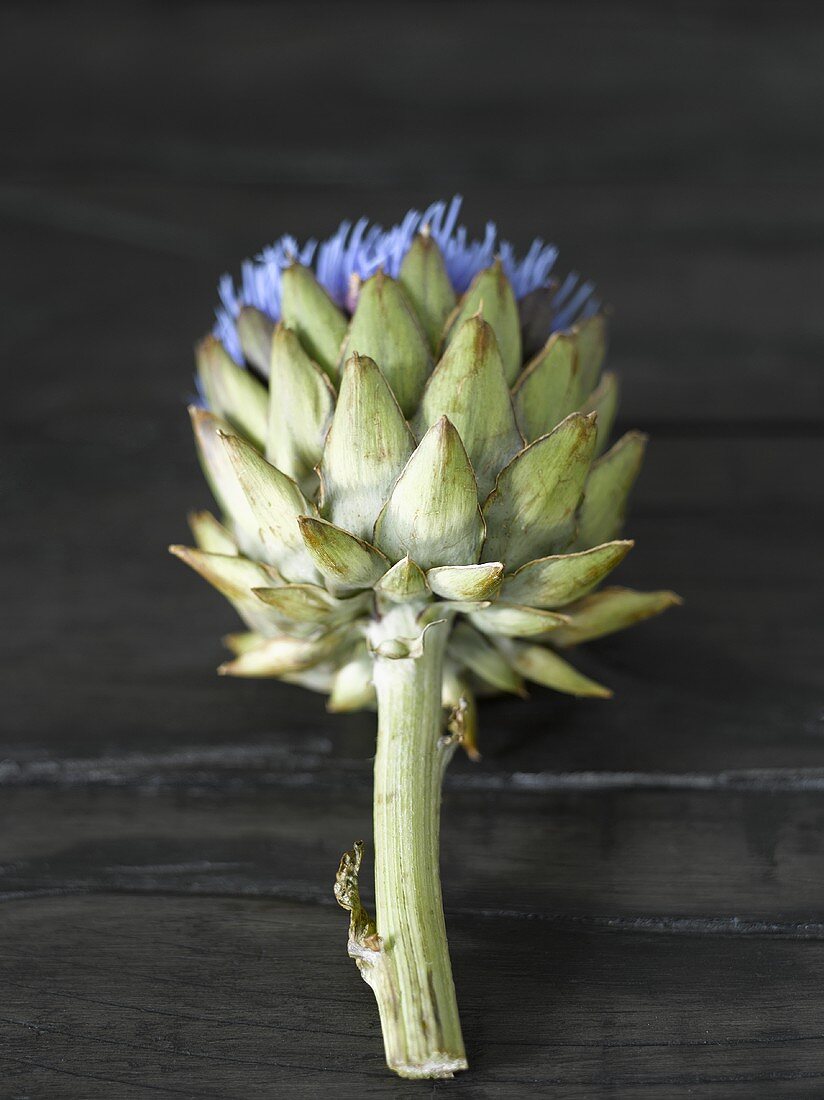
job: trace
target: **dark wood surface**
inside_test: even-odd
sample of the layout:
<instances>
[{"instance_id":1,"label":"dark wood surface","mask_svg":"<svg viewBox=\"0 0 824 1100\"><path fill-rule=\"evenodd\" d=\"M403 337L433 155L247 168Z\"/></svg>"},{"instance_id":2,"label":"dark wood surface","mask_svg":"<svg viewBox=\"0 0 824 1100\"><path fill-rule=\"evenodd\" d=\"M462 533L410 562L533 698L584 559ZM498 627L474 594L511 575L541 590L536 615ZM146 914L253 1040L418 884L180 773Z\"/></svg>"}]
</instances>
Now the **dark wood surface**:
<instances>
[{"instance_id":1,"label":"dark wood surface","mask_svg":"<svg viewBox=\"0 0 824 1100\"><path fill-rule=\"evenodd\" d=\"M345 1097L452 1094L464 1097L756 1098L824 1096L824 639L822 635L822 424L824 176L824 19L819 5L506 4L2 6L0 88L8 122L0 153L0 291L4 369L2 721L0 760L0 1095L12 1097ZM631 633L590 646L581 664L617 689L614 701L581 703L537 691L528 702L491 702L483 713L481 765L455 760L444 791L444 899L472 1071L449 1083L401 1083L384 1070L374 1002L345 953L346 921L331 896L338 855L369 828L373 718L326 716L321 699L288 686L217 679L221 635L233 626L231 610L164 553L185 536L185 510L207 503L183 407L191 386L191 344L209 324L217 275L286 229L308 236L365 212L384 219L459 189L472 225L492 216L522 246L535 231L558 242L564 262L595 277L615 309L612 360L624 383L621 424L647 428L653 439L628 531L639 543L620 573L625 583L678 589L686 606Z\"/></svg>"}]
</instances>

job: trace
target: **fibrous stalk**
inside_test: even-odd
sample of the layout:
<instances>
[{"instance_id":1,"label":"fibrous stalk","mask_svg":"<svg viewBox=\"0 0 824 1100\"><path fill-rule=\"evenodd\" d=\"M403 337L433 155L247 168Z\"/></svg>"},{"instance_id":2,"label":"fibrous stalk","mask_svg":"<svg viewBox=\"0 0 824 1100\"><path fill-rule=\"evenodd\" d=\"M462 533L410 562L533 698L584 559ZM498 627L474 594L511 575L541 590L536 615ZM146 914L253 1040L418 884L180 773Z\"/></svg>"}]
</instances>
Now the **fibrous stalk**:
<instances>
[{"instance_id":1,"label":"fibrous stalk","mask_svg":"<svg viewBox=\"0 0 824 1100\"><path fill-rule=\"evenodd\" d=\"M375 920L370 919L361 906L356 888L362 845L343 857L336 887L337 899L351 912L349 950L375 994L381 1020L387 1064L401 1076L415 1078L448 1077L467 1066L448 951L439 876L439 830L442 776L454 749L454 740L445 736L441 692L448 623L438 621L420 632L413 605L396 606L374 626L371 642L375 653L374 678L378 704L378 730L374 780Z\"/></svg>"}]
</instances>

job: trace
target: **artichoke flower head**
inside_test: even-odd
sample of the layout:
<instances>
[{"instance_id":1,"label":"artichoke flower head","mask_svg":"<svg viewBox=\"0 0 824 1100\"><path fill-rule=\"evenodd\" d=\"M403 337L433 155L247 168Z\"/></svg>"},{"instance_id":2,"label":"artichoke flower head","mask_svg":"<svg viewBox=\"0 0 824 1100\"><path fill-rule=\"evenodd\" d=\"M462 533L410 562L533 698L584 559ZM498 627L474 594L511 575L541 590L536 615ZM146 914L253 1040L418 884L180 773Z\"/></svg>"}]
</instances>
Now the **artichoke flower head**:
<instances>
[{"instance_id":1,"label":"artichoke flower head","mask_svg":"<svg viewBox=\"0 0 824 1100\"><path fill-rule=\"evenodd\" d=\"M276 677L326 693L333 712L374 706L373 659L383 645L373 627L389 609L407 603L417 629L446 618L450 625L442 701L467 749L474 750L475 696L493 692L523 693L525 679L577 696L607 696L608 689L579 673L558 651L631 625L678 602L673 593L598 587L633 546L621 534L629 492L641 467L646 437L634 431L608 446L618 397L615 375L602 372L606 348L606 322L591 285L576 276L553 279L556 250L537 239L521 260L490 224L476 241L458 223L460 198L408 215L388 231L360 220L319 245L286 237L243 266L240 286L223 277L215 329L196 349L200 403L191 409L199 456L222 516L201 512L189 517L196 546L171 549L231 601L247 629L226 639L233 656L219 671L234 676Z\"/></svg>"}]
</instances>

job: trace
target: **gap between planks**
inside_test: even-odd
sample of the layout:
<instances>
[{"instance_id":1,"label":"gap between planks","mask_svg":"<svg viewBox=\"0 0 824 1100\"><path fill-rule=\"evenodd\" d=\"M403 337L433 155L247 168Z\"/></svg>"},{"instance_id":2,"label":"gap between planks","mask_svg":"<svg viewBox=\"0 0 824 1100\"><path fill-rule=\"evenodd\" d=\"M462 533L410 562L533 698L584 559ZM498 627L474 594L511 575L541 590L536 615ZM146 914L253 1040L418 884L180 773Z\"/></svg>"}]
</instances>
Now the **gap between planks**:
<instances>
[{"instance_id":1,"label":"gap between planks","mask_svg":"<svg viewBox=\"0 0 824 1100\"><path fill-rule=\"evenodd\" d=\"M371 760L335 758L328 755L329 743L322 741L314 752L294 752L290 746L235 746L196 748L163 753L132 753L94 758L17 760L0 758L0 787L120 787L140 789L189 788L229 789L314 786L351 788L353 781L362 780L365 786L371 783ZM643 790L774 793L781 792L824 792L824 768L777 768L727 769L718 772L572 771L447 773L444 788L456 791L521 791L525 792Z\"/></svg>"}]
</instances>

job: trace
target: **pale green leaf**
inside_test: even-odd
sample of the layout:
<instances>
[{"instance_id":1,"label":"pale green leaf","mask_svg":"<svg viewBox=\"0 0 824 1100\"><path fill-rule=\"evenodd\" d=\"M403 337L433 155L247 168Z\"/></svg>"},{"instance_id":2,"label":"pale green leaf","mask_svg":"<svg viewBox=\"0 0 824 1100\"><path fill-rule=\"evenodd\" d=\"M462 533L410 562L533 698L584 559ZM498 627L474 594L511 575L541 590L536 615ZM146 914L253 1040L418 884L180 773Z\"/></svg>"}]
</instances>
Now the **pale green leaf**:
<instances>
[{"instance_id":1,"label":"pale green leaf","mask_svg":"<svg viewBox=\"0 0 824 1100\"><path fill-rule=\"evenodd\" d=\"M255 597L252 590L256 587L277 584L280 579L276 570L235 554L227 555L202 551L178 545L169 546L170 552L188 565L228 599L246 624L262 635L272 634L279 624L278 617L262 605Z\"/></svg>"},{"instance_id":2,"label":"pale green leaf","mask_svg":"<svg viewBox=\"0 0 824 1100\"><path fill-rule=\"evenodd\" d=\"M245 359L260 371L264 377L268 378L270 373L271 347L273 331L275 326L272 320L255 307L243 306L240 311L237 321L237 331Z\"/></svg>"},{"instance_id":3,"label":"pale green leaf","mask_svg":"<svg viewBox=\"0 0 824 1100\"><path fill-rule=\"evenodd\" d=\"M343 362L354 354L370 357L376 362L393 392L404 415L409 417L417 406L427 378L431 372L433 364L427 338L403 290L395 280L379 272L362 283L343 354Z\"/></svg>"},{"instance_id":4,"label":"pale green leaf","mask_svg":"<svg viewBox=\"0 0 824 1100\"><path fill-rule=\"evenodd\" d=\"M259 535L259 527L224 446L221 436L232 431L227 422L198 407L190 406L189 410L201 466L208 483L225 519L230 520L232 532L241 550L251 557L258 558L265 556L265 549Z\"/></svg>"},{"instance_id":5,"label":"pale green leaf","mask_svg":"<svg viewBox=\"0 0 824 1100\"><path fill-rule=\"evenodd\" d=\"M524 637L542 635L548 631L556 629L566 622L566 616L551 611L512 604L498 602L483 610L471 613L468 617L471 623L479 630L486 634L508 637Z\"/></svg>"},{"instance_id":6,"label":"pale green leaf","mask_svg":"<svg viewBox=\"0 0 824 1100\"><path fill-rule=\"evenodd\" d=\"M299 623L336 625L353 620L368 611L368 595L362 594L345 599L337 599L320 586L305 584L274 587L254 588L254 595L264 603L278 612L284 619Z\"/></svg>"},{"instance_id":7,"label":"pale green leaf","mask_svg":"<svg viewBox=\"0 0 824 1100\"><path fill-rule=\"evenodd\" d=\"M333 381L337 381L341 350L348 326L346 315L338 308L324 288L320 286L311 270L301 264L293 263L282 274L281 321L295 332L308 355L323 368Z\"/></svg>"},{"instance_id":8,"label":"pale green leaf","mask_svg":"<svg viewBox=\"0 0 824 1100\"><path fill-rule=\"evenodd\" d=\"M487 600L476 601L462 600L447 600L440 598L423 612L424 621L434 621L439 617L447 618L446 613L460 613L466 615L472 612L482 610L492 606L491 601Z\"/></svg>"},{"instance_id":9,"label":"pale green leaf","mask_svg":"<svg viewBox=\"0 0 824 1100\"><path fill-rule=\"evenodd\" d=\"M354 711L373 706L376 700L376 695L373 680L374 662L364 645L357 648L351 657L336 671L329 699L327 703L327 710L333 713L341 713Z\"/></svg>"},{"instance_id":10,"label":"pale green leaf","mask_svg":"<svg viewBox=\"0 0 824 1100\"><path fill-rule=\"evenodd\" d=\"M238 551L237 544L231 532L208 511L191 512L188 517L189 526L198 548L206 552L227 555L237 555Z\"/></svg>"},{"instance_id":11,"label":"pale green leaf","mask_svg":"<svg viewBox=\"0 0 824 1100\"><path fill-rule=\"evenodd\" d=\"M389 561L376 547L327 521L307 516L302 517L299 524L305 544L316 567L333 587L334 591L349 591L373 587L388 569Z\"/></svg>"},{"instance_id":12,"label":"pale green leaf","mask_svg":"<svg viewBox=\"0 0 824 1100\"><path fill-rule=\"evenodd\" d=\"M575 412L562 422L550 435L542 437L521 451L499 475L495 488L483 506L488 531L483 553L486 559L503 561L510 571L537 557L564 549L575 533L575 513L579 503L595 442L595 427L592 419Z\"/></svg>"},{"instance_id":13,"label":"pale green leaf","mask_svg":"<svg viewBox=\"0 0 824 1100\"><path fill-rule=\"evenodd\" d=\"M257 447L262 448L265 439L268 402L268 394L265 386L245 368L237 365L216 338L209 335L196 348L196 358L198 375L209 405L213 412L224 419Z\"/></svg>"},{"instance_id":14,"label":"pale green leaf","mask_svg":"<svg viewBox=\"0 0 824 1100\"><path fill-rule=\"evenodd\" d=\"M326 695L332 690L337 664L332 661L326 661L305 670L284 673L280 678L285 682L299 686L311 691Z\"/></svg>"},{"instance_id":15,"label":"pale green leaf","mask_svg":"<svg viewBox=\"0 0 824 1100\"><path fill-rule=\"evenodd\" d=\"M610 689L586 677L551 650L543 646L513 642L509 650L513 667L527 679L557 691L579 697L611 698L613 693Z\"/></svg>"},{"instance_id":16,"label":"pale green leaf","mask_svg":"<svg viewBox=\"0 0 824 1100\"><path fill-rule=\"evenodd\" d=\"M425 228L415 238L402 263L399 274L399 281L414 309L428 338L431 350L437 350L448 318L456 304L456 296L450 280L438 245Z\"/></svg>"},{"instance_id":17,"label":"pale green leaf","mask_svg":"<svg viewBox=\"0 0 824 1100\"><path fill-rule=\"evenodd\" d=\"M455 331L443 356L426 385L416 423L420 435L443 415L447 416L458 431L471 461L478 483L478 491L482 499L489 493L499 472L524 445L518 429L497 341L492 327L478 315L465 320Z\"/></svg>"},{"instance_id":18,"label":"pale green leaf","mask_svg":"<svg viewBox=\"0 0 824 1100\"><path fill-rule=\"evenodd\" d=\"M577 353L581 401L585 399L596 386L606 356L607 344L607 335L606 320L604 314L598 314L574 325L571 330Z\"/></svg>"},{"instance_id":19,"label":"pale green leaf","mask_svg":"<svg viewBox=\"0 0 824 1100\"><path fill-rule=\"evenodd\" d=\"M322 623L330 620L336 601L323 587L309 584L289 584L278 587L257 587L253 589L254 595L264 603L279 612L284 618L306 623Z\"/></svg>"},{"instance_id":20,"label":"pale green leaf","mask_svg":"<svg viewBox=\"0 0 824 1100\"><path fill-rule=\"evenodd\" d=\"M255 648L263 642L264 636L254 631L232 633L224 636L222 642L229 651L235 655L239 655L247 650Z\"/></svg>"},{"instance_id":21,"label":"pale green leaf","mask_svg":"<svg viewBox=\"0 0 824 1100\"><path fill-rule=\"evenodd\" d=\"M449 637L449 654L453 660L499 690L524 696L523 680L499 650L466 623L458 622Z\"/></svg>"},{"instance_id":22,"label":"pale green leaf","mask_svg":"<svg viewBox=\"0 0 824 1100\"><path fill-rule=\"evenodd\" d=\"M407 555L389 569L375 586L375 590L391 602L405 602L409 600L426 598L431 596L424 573L416 563Z\"/></svg>"},{"instance_id":23,"label":"pale green leaf","mask_svg":"<svg viewBox=\"0 0 824 1100\"><path fill-rule=\"evenodd\" d=\"M497 338L507 384L511 386L520 371L522 360L520 320L515 296L499 259L493 265L477 274L457 307L446 338L446 344L451 343L466 320L480 312L493 329Z\"/></svg>"},{"instance_id":24,"label":"pale green leaf","mask_svg":"<svg viewBox=\"0 0 824 1100\"><path fill-rule=\"evenodd\" d=\"M169 551L197 572L222 594L231 599L253 598L252 590L257 587L268 587L279 579L277 571L267 566L238 555L209 552L180 545L171 545Z\"/></svg>"},{"instance_id":25,"label":"pale green leaf","mask_svg":"<svg viewBox=\"0 0 824 1100\"><path fill-rule=\"evenodd\" d=\"M258 528L268 561L275 565L287 580L315 582L317 574L305 546L298 524L299 517L311 513L313 508L294 481L271 465L248 444L235 436L223 435L223 442Z\"/></svg>"},{"instance_id":26,"label":"pale green leaf","mask_svg":"<svg viewBox=\"0 0 824 1100\"><path fill-rule=\"evenodd\" d=\"M283 635L267 639L261 645L245 651L232 660L221 665L218 670L219 674L241 677L280 677L309 669L330 657L344 643L344 632L334 631L320 637L312 638L297 638L290 635Z\"/></svg>"},{"instance_id":27,"label":"pale green leaf","mask_svg":"<svg viewBox=\"0 0 824 1100\"><path fill-rule=\"evenodd\" d=\"M528 563L504 580L502 595L505 600L547 609L558 608L583 597L622 561L634 544L629 539L604 544L585 551L568 554L548 556Z\"/></svg>"},{"instance_id":28,"label":"pale green leaf","mask_svg":"<svg viewBox=\"0 0 824 1100\"><path fill-rule=\"evenodd\" d=\"M603 456L594 463L585 484L583 501L579 512L576 548L584 548L614 539L622 531L628 504L628 497L642 466L647 437L642 433L633 431L626 434Z\"/></svg>"},{"instance_id":29,"label":"pale green leaf","mask_svg":"<svg viewBox=\"0 0 824 1100\"><path fill-rule=\"evenodd\" d=\"M310 359L294 332L280 324L275 331L271 344L270 400L269 405L266 457L277 468L296 481L302 482L309 477L321 458L325 436L328 430L335 404L335 393L327 375Z\"/></svg>"},{"instance_id":30,"label":"pale green leaf","mask_svg":"<svg viewBox=\"0 0 824 1100\"><path fill-rule=\"evenodd\" d=\"M552 632L552 643L564 647L570 646L619 631L646 619L682 602L676 594L670 591L641 592L621 587L612 587L593 593L574 605L565 608L565 613L569 618L569 623Z\"/></svg>"},{"instance_id":31,"label":"pale green leaf","mask_svg":"<svg viewBox=\"0 0 824 1100\"><path fill-rule=\"evenodd\" d=\"M526 367L513 388L512 398L519 426L527 442L531 442L550 431L566 417L578 408L581 402L578 369L578 362L574 339L568 334L557 333L552 335L544 347Z\"/></svg>"},{"instance_id":32,"label":"pale green leaf","mask_svg":"<svg viewBox=\"0 0 824 1100\"><path fill-rule=\"evenodd\" d=\"M490 599L495 595L500 587L504 569L500 561L481 564L434 567L426 573L426 579L432 591L439 596L452 601L473 601Z\"/></svg>"},{"instance_id":33,"label":"pale green leaf","mask_svg":"<svg viewBox=\"0 0 824 1100\"><path fill-rule=\"evenodd\" d=\"M476 481L460 436L447 417L441 417L426 433L398 479L375 525L375 543L395 562L408 554L425 570L438 565L476 563L485 528L478 503Z\"/></svg>"},{"instance_id":34,"label":"pale green leaf","mask_svg":"<svg viewBox=\"0 0 824 1100\"><path fill-rule=\"evenodd\" d=\"M324 517L361 538L371 538L375 521L394 483L414 449L414 439L386 380L372 358L354 354L347 362L341 380L339 397L327 438L320 467Z\"/></svg>"}]
</instances>

